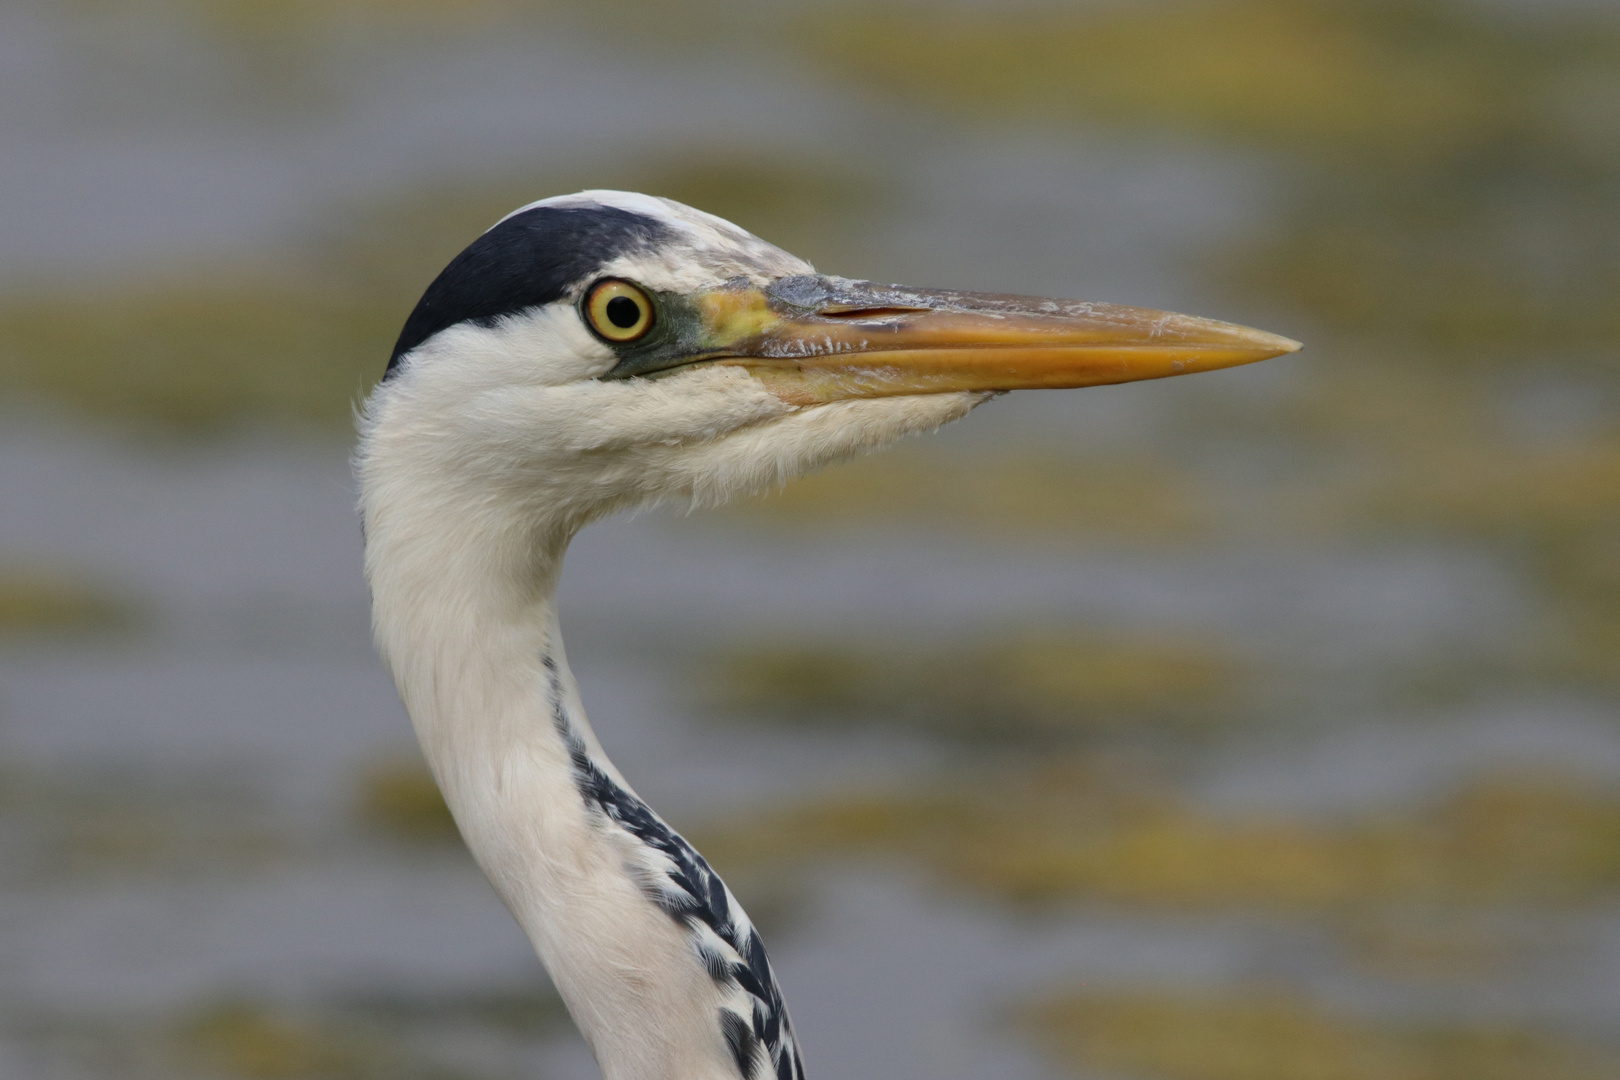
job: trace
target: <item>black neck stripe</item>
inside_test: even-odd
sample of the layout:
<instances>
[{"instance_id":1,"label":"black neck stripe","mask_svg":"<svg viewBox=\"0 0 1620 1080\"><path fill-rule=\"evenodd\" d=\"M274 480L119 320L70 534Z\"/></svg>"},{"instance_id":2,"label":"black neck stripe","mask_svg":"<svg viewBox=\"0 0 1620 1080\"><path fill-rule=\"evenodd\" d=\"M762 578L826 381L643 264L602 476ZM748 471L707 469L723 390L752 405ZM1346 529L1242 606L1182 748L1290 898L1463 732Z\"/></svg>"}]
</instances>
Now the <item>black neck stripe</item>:
<instances>
[{"instance_id":1,"label":"black neck stripe","mask_svg":"<svg viewBox=\"0 0 1620 1080\"><path fill-rule=\"evenodd\" d=\"M617 208L602 206L558 207L542 206L517 214L489 230L456 256L429 286L405 323L392 352L385 377L394 373L402 357L439 332L466 321L489 327L499 318L562 299L594 277L601 267L623 254L646 250L671 236L669 227L657 219Z\"/></svg>"}]
</instances>

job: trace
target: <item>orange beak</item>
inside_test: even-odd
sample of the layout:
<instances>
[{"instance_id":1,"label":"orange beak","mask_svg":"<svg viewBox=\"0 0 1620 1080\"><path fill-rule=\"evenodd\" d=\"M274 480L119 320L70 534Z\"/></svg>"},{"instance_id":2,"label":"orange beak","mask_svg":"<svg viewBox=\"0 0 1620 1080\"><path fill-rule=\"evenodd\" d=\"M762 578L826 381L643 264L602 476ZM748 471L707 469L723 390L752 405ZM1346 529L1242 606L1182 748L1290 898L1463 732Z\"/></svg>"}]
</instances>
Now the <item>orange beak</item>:
<instances>
[{"instance_id":1,"label":"orange beak","mask_svg":"<svg viewBox=\"0 0 1620 1080\"><path fill-rule=\"evenodd\" d=\"M701 360L744 366L788 403L807 405L848 398L973 391L1072 388L1159 378L1242 365L1299 350L1299 342L1274 334L1213 320L1141 308L1029 297L917 289L811 275L779 279L766 287L730 285L695 298L712 348Z\"/></svg>"}]
</instances>

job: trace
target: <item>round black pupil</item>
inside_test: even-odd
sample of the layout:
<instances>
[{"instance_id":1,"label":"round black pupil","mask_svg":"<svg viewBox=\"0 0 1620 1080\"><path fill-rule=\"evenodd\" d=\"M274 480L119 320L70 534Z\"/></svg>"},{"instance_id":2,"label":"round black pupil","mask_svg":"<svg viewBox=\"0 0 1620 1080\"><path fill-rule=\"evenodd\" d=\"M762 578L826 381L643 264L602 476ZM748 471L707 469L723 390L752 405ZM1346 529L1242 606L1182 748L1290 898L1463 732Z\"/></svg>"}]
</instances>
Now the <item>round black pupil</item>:
<instances>
[{"instance_id":1,"label":"round black pupil","mask_svg":"<svg viewBox=\"0 0 1620 1080\"><path fill-rule=\"evenodd\" d=\"M634 300L625 296L618 296L609 300L604 308L608 321L620 329L628 329L636 325L641 320L641 306Z\"/></svg>"}]
</instances>

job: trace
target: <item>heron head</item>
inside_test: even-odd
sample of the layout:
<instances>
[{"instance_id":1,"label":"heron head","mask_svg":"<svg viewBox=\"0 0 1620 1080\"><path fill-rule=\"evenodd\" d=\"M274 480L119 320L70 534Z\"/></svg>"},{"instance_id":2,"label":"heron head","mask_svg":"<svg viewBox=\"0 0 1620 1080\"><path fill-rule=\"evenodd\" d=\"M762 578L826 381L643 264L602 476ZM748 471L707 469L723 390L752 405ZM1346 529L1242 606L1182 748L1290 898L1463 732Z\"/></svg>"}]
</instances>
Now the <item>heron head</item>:
<instances>
[{"instance_id":1,"label":"heron head","mask_svg":"<svg viewBox=\"0 0 1620 1080\"><path fill-rule=\"evenodd\" d=\"M621 192L589 191L533 203L508 215L459 254L429 287L406 323L383 381L368 404L362 467L382 452L420 474L507 498L570 528L615 508L668 498L711 503L776 484L820 465L956 419L998 391L1117 383L1244 364L1299 348L1287 338L1211 320L1114 305L912 288L819 275L808 263L721 219L665 199Z\"/></svg>"}]
</instances>

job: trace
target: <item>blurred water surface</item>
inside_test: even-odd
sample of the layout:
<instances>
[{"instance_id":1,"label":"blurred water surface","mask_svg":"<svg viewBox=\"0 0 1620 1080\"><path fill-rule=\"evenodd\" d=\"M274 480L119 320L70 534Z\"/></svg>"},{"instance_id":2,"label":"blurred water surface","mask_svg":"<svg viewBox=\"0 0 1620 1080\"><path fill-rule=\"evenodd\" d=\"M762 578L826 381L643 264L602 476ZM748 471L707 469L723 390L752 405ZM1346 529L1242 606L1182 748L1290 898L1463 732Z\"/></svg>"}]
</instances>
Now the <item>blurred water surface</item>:
<instances>
[{"instance_id":1,"label":"blurred water surface","mask_svg":"<svg viewBox=\"0 0 1620 1080\"><path fill-rule=\"evenodd\" d=\"M371 645L346 456L350 416L422 286L468 239L515 204L583 186L646 189L728 216L837 274L1155 305L1261 325L1308 341L1303 355L1195 380L999 399L944 434L719 514L647 516L593 526L571 552L563 599L572 659L603 743L643 794L706 850L765 929L815 1076L1559 1080L1620 1075L1620 96L1620 23L1609 5L1468 0L1165 0L1161 2L559 5L510 1L16 0L0 14L0 1010L0 1077L590 1077L595 1072L521 936L453 837Z\"/></svg>"}]
</instances>

